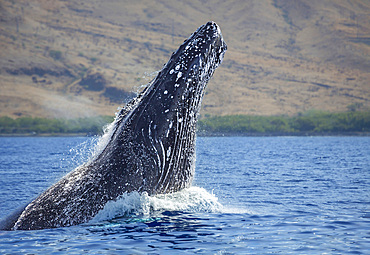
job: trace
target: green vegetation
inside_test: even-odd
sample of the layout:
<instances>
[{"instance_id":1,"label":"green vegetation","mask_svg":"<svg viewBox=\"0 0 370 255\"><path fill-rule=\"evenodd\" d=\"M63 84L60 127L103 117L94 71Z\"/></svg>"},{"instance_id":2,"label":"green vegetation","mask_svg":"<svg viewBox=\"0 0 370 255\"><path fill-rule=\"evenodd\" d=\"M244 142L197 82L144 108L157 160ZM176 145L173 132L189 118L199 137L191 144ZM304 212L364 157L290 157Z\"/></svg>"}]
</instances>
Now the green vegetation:
<instances>
[{"instance_id":1,"label":"green vegetation","mask_svg":"<svg viewBox=\"0 0 370 255\"><path fill-rule=\"evenodd\" d=\"M53 58L55 60L61 60L62 58L62 52L57 50L50 50L49 52L49 56Z\"/></svg>"},{"instance_id":2,"label":"green vegetation","mask_svg":"<svg viewBox=\"0 0 370 255\"><path fill-rule=\"evenodd\" d=\"M282 133L291 134L310 134L345 133L370 132L370 112L353 112L333 113L314 111L301 115L292 117L284 116L253 116L239 115L212 117L206 118L199 121L199 130L206 134L218 133L225 134L267 134L265 133L276 134Z\"/></svg>"},{"instance_id":3,"label":"green vegetation","mask_svg":"<svg viewBox=\"0 0 370 255\"><path fill-rule=\"evenodd\" d=\"M99 59L95 57L91 57L90 60L93 64L94 63L98 61Z\"/></svg>"},{"instance_id":4,"label":"green vegetation","mask_svg":"<svg viewBox=\"0 0 370 255\"><path fill-rule=\"evenodd\" d=\"M260 116L238 115L211 117L200 119L198 127L201 134L210 135L224 134L225 135L244 135L287 134L293 135L306 134L349 134L370 132L370 112L354 112L332 113L313 111L293 117L283 116ZM80 133L93 135L102 133L104 125L113 121L113 117L109 116L102 116L98 117L74 119L53 119L25 117L14 119L7 117L0 117L0 134L12 135L23 134L73 134Z\"/></svg>"},{"instance_id":5,"label":"green vegetation","mask_svg":"<svg viewBox=\"0 0 370 255\"><path fill-rule=\"evenodd\" d=\"M354 103L347 106L347 108L348 110L353 112L357 111L363 107L363 103Z\"/></svg>"},{"instance_id":6,"label":"green vegetation","mask_svg":"<svg viewBox=\"0 0 370 255\"><path fill-rule=\"evenodd\" d=\"M113 121L113 117L107 116L102 116L100 117L87 118L71 119L55 119L39 118L25 117L14 119L7 117L0 117L0 134L15 134L13 135L22 134L66 134L81 133L94 135L97 134L102 133L104 125Z\"/></svg>"}]
</instances>

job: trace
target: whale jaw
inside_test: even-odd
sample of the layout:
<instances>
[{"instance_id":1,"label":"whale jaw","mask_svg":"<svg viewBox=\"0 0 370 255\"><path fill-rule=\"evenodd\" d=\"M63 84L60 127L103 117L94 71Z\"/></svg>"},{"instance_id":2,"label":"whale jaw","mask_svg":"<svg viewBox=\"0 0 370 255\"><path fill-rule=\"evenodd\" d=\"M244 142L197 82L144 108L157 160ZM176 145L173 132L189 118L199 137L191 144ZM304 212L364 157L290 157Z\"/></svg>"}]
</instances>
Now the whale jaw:
<instances>
[{"instance_id":1,"label":"whale jaw","mask_svg":"<svg viewBox=\"0 0 370 255\"><path fill-rule=\"evenodd\" d=\"M143 160L139 164L150 168L150 175L142 176L142 185L137 189L141 192L145 191L150 194L174 192L190 186L194 175L195 165L195 148L197 121L205 89L215 70L222 62L227 46L223 39L219 26L213 22L209 22L196 30L172 55L170 59L154 80L147 87L130 106L130 111L124 109L119 125L117 141L127 141L127 135L121 136L127 132L132 133L128 137L133 137L136 145L140 144L140 152L136 155L142 155ZM148 173L148 169L143 169L143 173Z\"/></svg>"}]
</instances>

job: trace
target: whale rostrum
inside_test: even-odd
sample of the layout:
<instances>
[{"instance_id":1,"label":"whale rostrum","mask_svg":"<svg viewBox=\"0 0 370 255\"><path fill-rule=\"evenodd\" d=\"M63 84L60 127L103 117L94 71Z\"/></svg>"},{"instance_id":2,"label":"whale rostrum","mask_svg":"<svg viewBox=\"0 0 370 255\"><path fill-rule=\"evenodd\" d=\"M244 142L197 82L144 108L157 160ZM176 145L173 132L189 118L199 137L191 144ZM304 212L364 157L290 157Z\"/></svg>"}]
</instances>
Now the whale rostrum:
<instances>
[{"instance_id":1,"label":"whale rostrum","mask_svg":"<svg viewBox=\"0 0 370 255\"><path fill-rule=\"evenodd\" d=\"M197 119L206 85L221 62L227 47L223 39L219 26L213 22L209 22L197 29L172 55L167 63L152 82L135 98L117 113L115 120L111 125L107 142L97 155L65 176L30 203L15 220L11 230L30 230L61 227L85 223L94 217L104 206L108 201L116 199L125 192L137 191L141 193L146 192L150 195L175 192L190 186L194 176L195 166L195 148Z\"/></svg>"}]
</instances>

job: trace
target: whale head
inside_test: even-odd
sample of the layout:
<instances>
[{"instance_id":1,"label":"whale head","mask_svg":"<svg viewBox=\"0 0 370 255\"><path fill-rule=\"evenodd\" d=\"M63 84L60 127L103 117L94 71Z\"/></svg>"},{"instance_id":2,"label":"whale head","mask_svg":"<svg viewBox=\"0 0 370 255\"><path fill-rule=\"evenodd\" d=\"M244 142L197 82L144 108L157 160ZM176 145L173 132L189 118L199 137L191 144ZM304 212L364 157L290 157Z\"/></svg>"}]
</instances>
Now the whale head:
<instances>
[{"instance_id":1,"label":"whale head","mask_svg":"<svg viewBox=\"0 0 370 255\"><path fill-rule=\"evenodd\" d=\"M170 59L152 82L148 84L144 91L123 108L116 118L116 126L111 145L115 150L117 160L125 161L121 165L134 169L135 175L131 183L126 183L127 188L132 186L131 190L137 189L152 194L174 192L189 186L193 178L195 163L195 145L197 120L205 88L217 67L221 64L227 47L223 39L219 26L213 22L209 22L197 29L172 55ZM127 148L121 152L120 148ZM130 152L126 149L131 146Z\"/></svg>"}]
</instances>

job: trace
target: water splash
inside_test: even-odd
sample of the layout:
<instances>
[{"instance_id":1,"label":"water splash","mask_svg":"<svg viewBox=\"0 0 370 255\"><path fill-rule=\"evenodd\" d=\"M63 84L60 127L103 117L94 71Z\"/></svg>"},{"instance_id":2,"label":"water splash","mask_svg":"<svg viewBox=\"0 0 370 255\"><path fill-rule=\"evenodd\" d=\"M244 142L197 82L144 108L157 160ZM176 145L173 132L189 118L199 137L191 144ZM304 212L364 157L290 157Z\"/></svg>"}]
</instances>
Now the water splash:
<instances>
[{"instance_id":1,"label":"water splash","mask_svg":"<svg viewBox=\"0 0 370 255\"><path fill-rule=\"evenodd\" d=\"M71 170L69 169L75 168L80 165L88 161L94 156L94 152L97 145L98 144L101 137L99 136L95 136L88 139L74 147L69 150L69 155L72 155L71 156L68 160L68 168L65 169L69 171Z\"/></svg>"},{"instance_id":2,"label":"water splash","mask_svg":"<svg viewBox=\"0 0 370 255\"><path fill-rule=\"evenodd\" d=\"M70 170L89 162L101 153L104 149L108 143L111 137L114 130L114 126L117 120L112 121L114 122L108 124L103 127L103 135L96 136L90 137L83 142L71 148L64 158L61 159L60 167L66 169L64 174L68 173Z\"/></svg>"},{"instance_id":3,"label":"water splash","mask_svg":"<svg viewBox=\"0 0 370 255\"><path fill-rule=\"evenodd\" d=\"M149 218L158 213L165 211L198 212L215 213L223 211L223 206L218 202L218 198L212 194L208 192L203 188L193 186L193 187L188 188L181 191L169 194L163 194L154 196L150 196L146 193L139 194L138 192L126 193L122 195L115 201L111 201L106 204L103 210L102 210L89 222L95 223L121 217L132 217Z\"/></svg>"},{"instance_id":4,"label":"water splash","mask_svg":"<svg viewBox=\"0 0 370 255\"><path fill-rule=\"evenodd\" d=\"M117 111L116 116L113 122L104 126L103 129L103 135L98 138L96 143L91 152L91 157L89 158L93 159L94 157L99 155L105 148L109 142L113 134L115 127L116 121L117 123L117 117L118 113Z\"/></svg>"}]
</instances>

